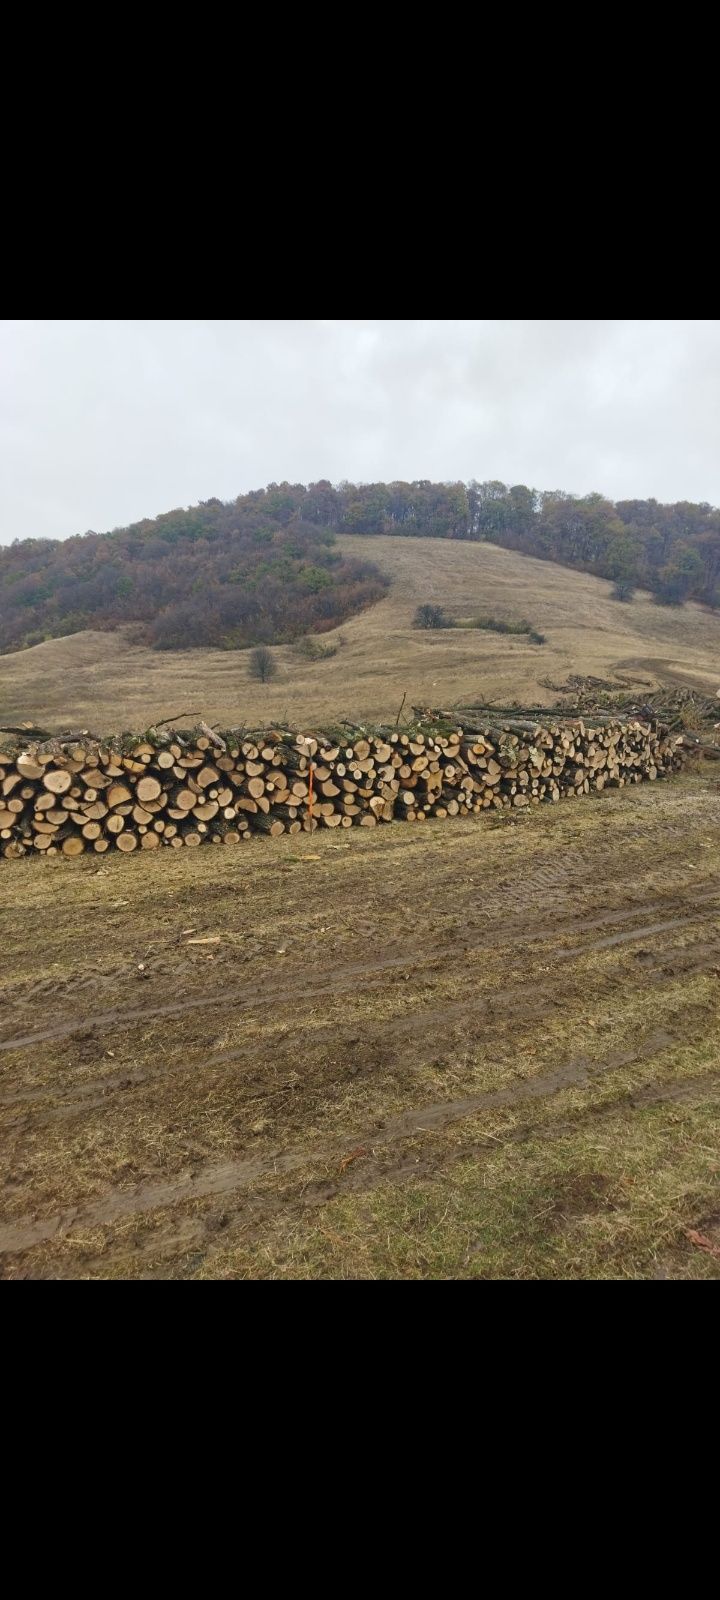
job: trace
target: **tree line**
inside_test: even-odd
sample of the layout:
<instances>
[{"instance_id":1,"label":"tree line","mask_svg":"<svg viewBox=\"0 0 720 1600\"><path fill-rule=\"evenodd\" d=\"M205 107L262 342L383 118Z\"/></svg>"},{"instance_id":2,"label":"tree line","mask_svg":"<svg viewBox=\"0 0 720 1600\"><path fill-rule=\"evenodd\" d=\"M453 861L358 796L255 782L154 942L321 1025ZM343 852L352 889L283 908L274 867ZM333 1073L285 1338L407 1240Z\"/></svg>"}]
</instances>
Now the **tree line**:
<instances>
[{"instance_id":1,"label":"tree line","mask_svg":"<svg viewBox=\"0 0 720 1600\"><path fill-rule=\"evenodd\" d=\"M609 579L618 598L628 598L636 586L649 589L658 603L672 605L691 599L713 607L720 605L720 511L707 503L660 503L656 499L612 501L598 493L580 496L493 481L338 484L323 480L309 484L272 484L227 502L213 499L102 535L92 532L63 541L36 539L17 541L0 551L0 650L14 649L89 627L106 628L134 622L138 639L160 649L206 645L231 648L285 641L330 629L381 597L388 583L374 562L349 558L336 546L336 534L423 536L491 542Z\"/></svg>"}]
</instances>

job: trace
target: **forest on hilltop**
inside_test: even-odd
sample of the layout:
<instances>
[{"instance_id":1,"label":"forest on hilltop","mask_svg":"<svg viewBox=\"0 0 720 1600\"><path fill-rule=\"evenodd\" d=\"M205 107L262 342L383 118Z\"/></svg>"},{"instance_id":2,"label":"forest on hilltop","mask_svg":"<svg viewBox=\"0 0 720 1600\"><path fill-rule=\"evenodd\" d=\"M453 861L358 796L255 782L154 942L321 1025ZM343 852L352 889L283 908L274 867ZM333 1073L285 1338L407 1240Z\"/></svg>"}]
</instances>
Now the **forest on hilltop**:
<instances>
[{"instance_id":1,"label":"forest on hilltop","mask_svg":"<svg viewBox=\"0 0 720 1600\"><path fill-rule=\"evenodd\" d=\"M690 598L713 607L720 606L720 510L706 503L663 504L654 499L612 502L597 492L581 497L558 490L542 492L520 485L508 486L500 481L436 484L428 482L359 485L342 484L335 492L327 485L314 485L306 492L315 498L303 515L313 518L320 516L320 497L326 524L342 531L367 534L385 533L487 541L605 578L628 590L638 586L650 590L658 603L676 605Z\"/></svg>"},{"instance_id":2,"label":"forest on hilltop","mask_svg":"<svg viewBox=\"0 0 720 1600\"><path fill-rule=\"evenodd\" d=\"M620 598L637 586L650 590L659 604L677 605L688 599L720 607L720 511L707 503L662 504L653 499L612 502L597 492L583 497L498 482L333 484L324 480L309 485L276 483L226 502L213 499L105 534L91 532L62 541L31 538L0 549L0 652L83 630L136 623L138 639L160 649L212 646L231 648L296 639L303 634L328 630L382 597L388 582L374 563L346 557L336 546L335 533L388 534L487 541L612 580Z\"/></svg>"}]
</instances>

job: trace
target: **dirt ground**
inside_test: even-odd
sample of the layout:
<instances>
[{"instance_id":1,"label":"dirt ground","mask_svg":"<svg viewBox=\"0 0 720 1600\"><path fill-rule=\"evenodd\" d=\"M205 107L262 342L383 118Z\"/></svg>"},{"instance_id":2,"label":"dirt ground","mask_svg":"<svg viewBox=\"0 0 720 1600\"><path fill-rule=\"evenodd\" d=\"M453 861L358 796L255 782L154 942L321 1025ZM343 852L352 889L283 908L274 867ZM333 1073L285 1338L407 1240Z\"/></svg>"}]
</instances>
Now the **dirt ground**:
<instances>
[{"instance_id":1,"label":"dirt ground","mask_svg":"<svg viewBox=\"0 0 720 1600\"><path fill-rule=\"evenodd\" d=\"M675 610L659 607L643 594L626 606L610 600L610 583L490 545L427 539L343 537L339 543L350 553L377 560L393 581L387 598L325 638L340 645L333 658L310 665L286 646L274 649L278 676L267 686L250 682L247 651L156 652L130 645L122 634L83 633L0 658L0 723L23 718L58 726L89 726L103 732L145 728L156 719L189 710L226 725L335 721L339 718L394 719L404 693L408 704L443 705L489 699L498 704L550 705L557 696L540 681L563 682L570 673L592 674L628 686L683 684L704 690L720 689L720 618L692 604ZM546 645L533 645L523 638L467 630L417 631L411 625L416 607L425 600L443 605L452 617L492 616L528 621L546 635Z\"/></svg>"},{"instance_id":2,"label":"dirt ground","mask_svg":"<svg viewBox=\"0 0 720 1600\"><path fill-rule=\"evenodd\" d=\"M0 920L0 1271L6 1278L720 1278L720 787L710 771L505 817L334 832L148 857L3 862Z\"/></svg>"}]
</instances>

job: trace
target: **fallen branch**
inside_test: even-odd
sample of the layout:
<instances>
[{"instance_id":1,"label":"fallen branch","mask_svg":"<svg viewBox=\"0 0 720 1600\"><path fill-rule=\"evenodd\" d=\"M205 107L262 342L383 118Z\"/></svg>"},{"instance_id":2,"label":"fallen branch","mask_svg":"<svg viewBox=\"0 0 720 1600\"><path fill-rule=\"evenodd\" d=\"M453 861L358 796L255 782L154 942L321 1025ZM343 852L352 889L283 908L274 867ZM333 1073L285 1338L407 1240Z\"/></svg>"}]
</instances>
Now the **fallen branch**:
<instances>
[{"instance_id":1,"label":"fallen branch","mask_svg":"<svg viewBox=\"0 0 720 1600\"><path fill-rule=\"evenodd\" d=\"M202 714L198 711L185 711L168 716L153 723L153 728L157 729L174 723L182 717L193 716L199 717Z\"/></svg>"}]
</instances>

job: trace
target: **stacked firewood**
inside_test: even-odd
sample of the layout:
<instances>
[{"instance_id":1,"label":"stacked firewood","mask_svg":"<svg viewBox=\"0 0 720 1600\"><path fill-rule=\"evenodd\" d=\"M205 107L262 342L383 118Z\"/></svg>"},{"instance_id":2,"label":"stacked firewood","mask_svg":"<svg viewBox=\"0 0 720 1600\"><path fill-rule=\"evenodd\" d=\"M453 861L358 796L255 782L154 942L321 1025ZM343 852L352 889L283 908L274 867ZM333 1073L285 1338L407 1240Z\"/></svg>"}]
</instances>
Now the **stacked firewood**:
<instances>
[{"instance_id":1,"label":"stacked firewood","mask_svg":"<svg viewBox=\"0 0 720 1600\"><path fill-rule=\"evenodd\" d=\"M199 730L152 730L141 738L106 741L90 735L40 739L29 731L0 754L0 854L13 859L32 851L70 856L116 848L123 852L241 842L260 832L274 836L323 828L371 827L396 819L415 822L501 809L526 807L665 776L682 763L680 742L656 724L510 721L459 726L442 713L420 713L406 730L348 728L305 734L278 728L254 734L219 733L203 723Z\"/></svg>"}]
</instances>

